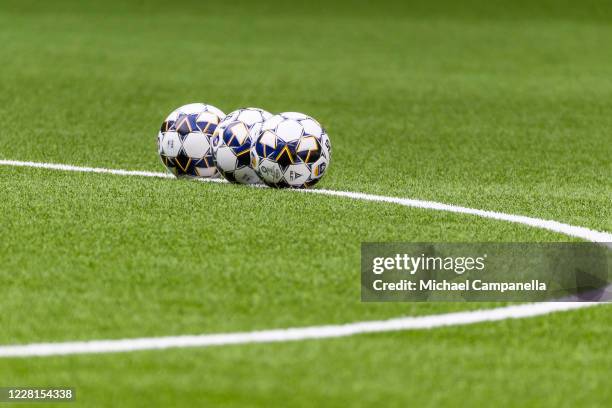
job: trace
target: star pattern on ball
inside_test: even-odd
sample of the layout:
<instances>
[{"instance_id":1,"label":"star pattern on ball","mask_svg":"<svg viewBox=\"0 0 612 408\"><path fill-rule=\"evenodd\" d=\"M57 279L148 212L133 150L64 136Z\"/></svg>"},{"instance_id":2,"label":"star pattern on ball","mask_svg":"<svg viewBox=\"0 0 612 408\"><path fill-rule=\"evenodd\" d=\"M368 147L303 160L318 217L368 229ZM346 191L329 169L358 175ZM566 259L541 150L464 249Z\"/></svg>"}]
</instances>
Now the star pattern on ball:
<instances>
[{"instance_id":1,"label":"star pattern on ball","mask_svg":"<svg viewBox=\"0 0 612 408\"><path fill-rule=\"evenodd\" d=\"M244 184L260 183L261 181L251 165L250 151L254 140L254 134L265 119L272 116L270 113L258 108L242 108L230 113L226 117L217 127L213 135L213 149L217 167L221 174L229 181Z\"/></svg>"},{"instance_id":2,"label":"star pattern on ball","mask_svg":"<svg viewBox=\"0 0 612 408\"><path fill-rule=\"evenodd\" d=\"M296 112L287 112L273 116L262 124L251 149L251 164L263 181L270 186L277 187L288 187L301 188L311 186L317 183L325 173L329 162L331 145L324 129L316 120L306 115Z\"/></svg>"},{"instance_id":3,"label":"star pattern on ball","mask_svg":"<svg viewBox=\"0 0 612 408\"><path fill-rule=\"evenodd\" d=\"M162 163L173 174L178 177L215 177L218 173L215 162L214 154L211 143L211 137L217 125L225 116L222 111L210 105L200 104L190 104L177 109L171 113L161 125L158 137L158 149Z\"/></svg>"}]
</instances>

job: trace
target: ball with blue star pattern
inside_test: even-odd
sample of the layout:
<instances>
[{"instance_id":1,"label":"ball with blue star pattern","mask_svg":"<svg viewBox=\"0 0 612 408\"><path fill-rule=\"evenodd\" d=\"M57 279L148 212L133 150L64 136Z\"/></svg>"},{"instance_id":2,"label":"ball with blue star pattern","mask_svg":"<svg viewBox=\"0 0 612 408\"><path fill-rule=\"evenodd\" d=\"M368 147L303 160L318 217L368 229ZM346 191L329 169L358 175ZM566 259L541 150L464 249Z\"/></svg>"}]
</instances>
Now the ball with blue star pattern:
<instances>
[{"instance_id":1,"label":"ball with blue star pattern","mask_svg":"<svg viewBox=\"0 0 612 408\"><path fill-rule=\"evenodd\" d=\"M217 127L213 135L212 141L215 160L217 168L223 177L230 182L242 184L250 184L261 183L260 179L250 165L250 150L254 138L252 136L253 132L257 133L257 130L266 119L270 118L272 114L264 110L257 108L242 108L228 114L225 118Z\"/></svg>"},{"instance_id":2,"label":"ball with blue star pattern","mask_svg":"<svg viewBox=\"0 0 612 408\"><path fill-rule=\"evenodd\" d=\"M311 187L321 180L328 168L331 158L331 142L325 130L318 121L307 115L296 112L285 112L273 116L266 120L255 132L255 140L251 148L251 166L266 185L278 188L300 188Z\"/></svg>"},{"instance_id":3,"label":"ball with blue star pattern","mask_svg":"<svg viewBox=\"0 0 612 408\"><path fill-rule=\"evenodd\" d=\"M225 114L219 109L211 105L200 103L193 103L180 107L172 112L162 123L157 139L158 151L162 162L168 171L178 178L212 178L220 176L215 164L211 140L213 133L220 122L225 118Z\"/></svg>"}]
</instances>

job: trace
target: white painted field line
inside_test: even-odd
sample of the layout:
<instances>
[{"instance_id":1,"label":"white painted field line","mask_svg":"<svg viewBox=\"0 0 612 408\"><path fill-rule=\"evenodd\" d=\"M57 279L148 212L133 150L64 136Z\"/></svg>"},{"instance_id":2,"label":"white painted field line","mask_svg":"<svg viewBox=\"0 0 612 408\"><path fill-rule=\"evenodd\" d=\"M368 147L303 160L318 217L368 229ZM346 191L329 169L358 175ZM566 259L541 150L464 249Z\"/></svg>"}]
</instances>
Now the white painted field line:
<instances>
[{"instance_id":1,"label":"white painted field line","mask_svg":"<svg viewBox=\"0 0 612 408\"><path fill-rule=\"evenodd\" d=\"M367 201L391 203L416 208L472 215L492 219L516 223L551 231L593 242L612 243L612 233L595 231L584 227L570 225L552 220L547 220L531 217L477 209L429 201L369 194L354 192L319 189L290 190L290 191L314 194L319 194ZM102 168L84 167L61 164L8 160L0 160L0 165L8 166L37 168L66 171L133 176L164 178L175 178L171 174L160 172L136 171ZM226 182L221 179L202 179L199 181L210 182Z\"/></svg>"},{"instance_id":2,"label":"white painted field line","mask_svg":"<svg viewBox=\"0 0 612 408\"><path fill-rule=\"evenodd\" d=\"M8 166L37 168L46 169L66 171L91 173L108 174L127 176L158 177L156 178L173 178L173 176L166 173L142 171L131 171L115 169L83 167L61 164L47 163L23 161L5 160L0 160L0 165Z\"/></svg>"},{"instance_id":3,"label":"white painted field line","mask_svg":"<svg viewBox=\"0 0 612 408\"><path fill-rule=\"evenodd\" d=\"M544 315L551 313L589 307L599 303L541 303L525 304L492 309L414 317L408 317L377 321L361 322L339 325L332 325L246 332L143 338L56 343L43 343L20 345L0 346L0 357L24 357L127 352L147 350L194 347L205 347L257 343L268 343L345 337L360 334L438 328L438 327L467 325L476 323L525 318Z\"/></svg>"},{"instance_id":4,"label":"white painted field line","mask_svg":"<svg viewBox=\"0 0 612 408\"><path fill-rule=\"evenodd\" d=\"M406 330L429 329L439 327L472 324L482 322L525 318L598 305L603 303L579 302L575 303L563 302L553 303L534 303L493 309L415 317L407 317L378 321L359 322L346 324L232 333L110 340L100 340L81 342L47 343L0 346L0 357L19 357L98 353L125 352L142 350L189 347L203 347L224 345L291 341L352 336L358 334ZM392 203L410 207L465 214L522 224L588 240L593 242L612 243L612 234L562 223L555 221L469 208L434 202L343 191L323 190L292 190L306 193L319 194L369 201ZM70 171L146 177L173 178L166 173L71 166L61 164L0 160L0 165ZM205 180L207 181L222 182L221 180Z\"/></svg>"},{"instance_id":5,"label":"white painted field line","mask_svg":"<svg viewBox=\"0 0 612 408\"><path fill-rule=\"evenodd\" d=\"M61 164L24 161L6 160L0 160L0 165L18 167L25 167L46 169L66 171L105 174L109 174L125 176L156 177L154 178L174 178L174 176L168 173L159 172L139 171L124 170L118 169L101 168L85 167ZM208 179L205 181L218 182L224 182L224 180L218 179Z\"/></svg>"},{"instance_id":6,"label":"white painted field line","mask_svg":"<svg viewBox=\"0 0 612 408\"><path fill-rule=\"evenodd\" d=\"M470 208L436 202L394 197L382 196L362 193L317 189L312 190L297 190L305 193L320 194L370 201L392 203L409 207L464 214L479 216L480 217L516 223L547 230L582 239L593 242L608 243L612 243L612 233L595 231L584 227L574 226L562 223L552 220L547 220L531 217Z\"/></svg>"}]
</instances>

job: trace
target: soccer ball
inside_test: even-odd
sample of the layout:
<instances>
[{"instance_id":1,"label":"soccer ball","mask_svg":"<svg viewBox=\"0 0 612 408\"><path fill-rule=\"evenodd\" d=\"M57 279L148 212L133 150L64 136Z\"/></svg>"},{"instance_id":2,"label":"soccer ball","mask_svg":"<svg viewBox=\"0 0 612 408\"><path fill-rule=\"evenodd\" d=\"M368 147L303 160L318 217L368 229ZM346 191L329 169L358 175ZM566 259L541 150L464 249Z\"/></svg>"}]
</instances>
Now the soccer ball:
<instances>
[{"instance_id":1,"label":"soccer ball","mask_svg":"<svg viewBox=\"0 0 612 408\"><path fill-rule=\"evenodd\" d=\"M216 126L224 119L225 114L214 106L201 103L193 103L180 107L171 113L164 121L159 132L157 141L159 154L162 162L167 169L177 177L207 178L218 177L219 173L216 168L211 144L211 138Z\"/></svg>"},{"instance_id":2,"label":"soccer ball","mask_svg":"<svg viewBox=\"0 0 612 408\"><path fill-rule=\"evenodd\" d=\"M329 137L321 125L314 119L304 114L295 112L286 112L270 117L256 130L255 140L251 148L251 165L264 183L270 186L279 188L284 187L300 188L313 186L323 177L329 165L331 157L331 145Z\"/></svg>"},{"instance_id":3,"label":"soccer ball","mask_svg":"<svg viewBox=\"0 0 612 408\"><path fill-rule=\"evenodd\" d=\"M269 112L256 108L243 108L230 113L225 118L216 128L212 138L212 143L217 169L228 181L243 184L252 184L261 182L254 170L250 166L250 150L253 139L251 135L251 131L257 132L263 122L273 115Z\"/></svg>"}]
</instances>

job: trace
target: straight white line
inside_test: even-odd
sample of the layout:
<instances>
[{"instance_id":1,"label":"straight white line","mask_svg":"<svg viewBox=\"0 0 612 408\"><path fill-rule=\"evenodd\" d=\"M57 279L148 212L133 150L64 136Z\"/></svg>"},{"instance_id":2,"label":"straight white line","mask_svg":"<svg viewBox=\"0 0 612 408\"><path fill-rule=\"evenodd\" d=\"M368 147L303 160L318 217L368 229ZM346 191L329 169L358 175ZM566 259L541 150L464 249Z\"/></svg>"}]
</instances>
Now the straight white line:
<instances>
[{"instance_id":1,"label":"straight white line","mask_svg":"<svg viewBox=\"0 0 612 408\"><path fill-rule=\"evenodd\" d=\"M46 169L65 171L104 174L109 174L125 176L135 176L161 178L175 178L172 174L160 172L140 171L125 170L117 169L101 168L85 167L61 164L24 161L6 160L0 160L0 165L18 167L24 167ZM200 179L212 182L225 182L223 179Z\"/></svg>"},{"instance_id":2,"label":"straight white line","mask_svg":"<svg viewBox=\"0 0 612 408\"><path fill-rule=\"evenodd\" d=\"M126 352L175 348L202 347L258 343L269 343L345 337L360 334L437 328L448 326L457 326L511 319L518 319L545 315L551 313L589 307L600 303L556 303L552 302L527 304L491 309L416 317L406 317L380 321L361 322L339 325L332 325L246 332L145 338L56 343L41 343L21 345L0 346L0 357L24 357Z\"/></svg>"},{"instance_id":3,"label":"straight white line","mask_svg":"<svg viewBox=\"0 0 612 408\"><path fill-rule=\"evenodd\" d=\"M232 333L110 340L100 340L81 342L46 343L0 346L0 357L18 357L121 352L144 350L189 347L205 347L236 344L279 342L352 336L358 334L406 330L429 329L438 327L473 324L483 322L525 318L598 305L603 303L579 302L553 302L549 303L535 303L484 310L415 317L406 317L379 321L359 322L341 325L333 325ZM327 195L368 201L392 203L410 207L473 215L485 218L506 221L543 229L595 242L599 242L612 247L612 234L550 220L476 209L435 202L351 192L318 189L320 190L292 190L306 193ZM174 178L166 173L72 166L61 164L0 160L0 165L70 171L146 177ZM202 181L224 182L218 179Z\"/></svg>"}]
</instances>

